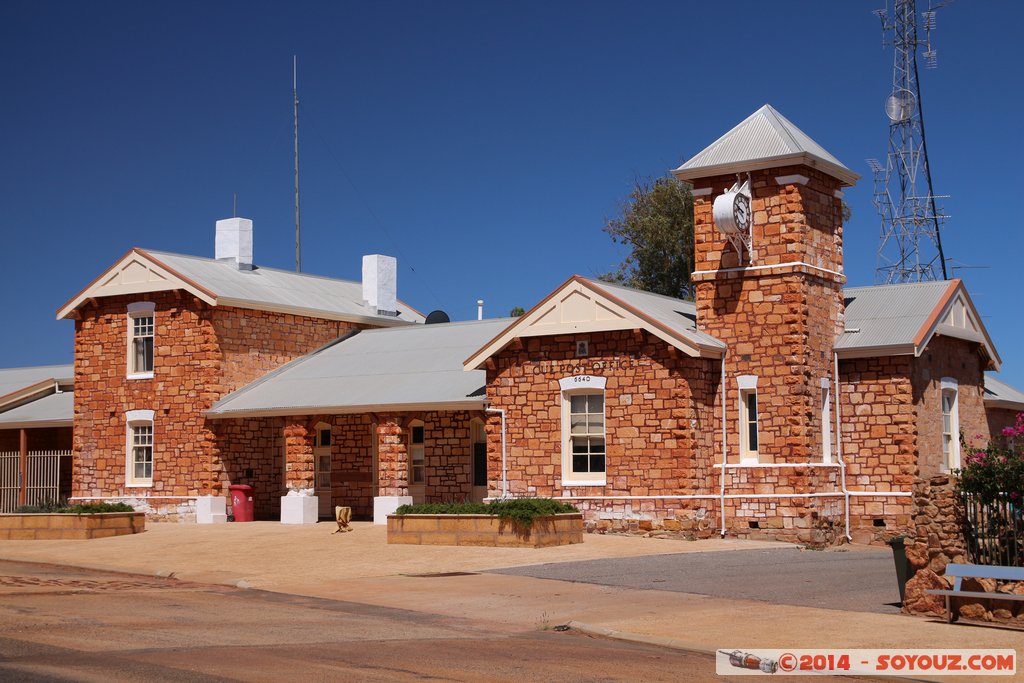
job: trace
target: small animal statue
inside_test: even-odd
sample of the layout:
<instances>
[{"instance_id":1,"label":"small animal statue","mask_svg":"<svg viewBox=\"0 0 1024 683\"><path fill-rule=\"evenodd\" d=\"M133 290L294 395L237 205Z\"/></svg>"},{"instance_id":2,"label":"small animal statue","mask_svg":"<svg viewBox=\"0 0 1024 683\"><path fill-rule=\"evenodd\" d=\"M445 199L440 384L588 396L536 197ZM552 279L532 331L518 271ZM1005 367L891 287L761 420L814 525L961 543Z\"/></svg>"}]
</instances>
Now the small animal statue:
<instances>
[{"instance_id":1,"label":"small animal statue","mask_svg":"<svg viewBox=\"0 0 1024 683\"><path fill-rule=\"evenodd\" d=\"M338 527L333 533L351 532L354 529L350 526L351 514L351 507L336 506L335 510Z\"/></svg>"}]
</instances>

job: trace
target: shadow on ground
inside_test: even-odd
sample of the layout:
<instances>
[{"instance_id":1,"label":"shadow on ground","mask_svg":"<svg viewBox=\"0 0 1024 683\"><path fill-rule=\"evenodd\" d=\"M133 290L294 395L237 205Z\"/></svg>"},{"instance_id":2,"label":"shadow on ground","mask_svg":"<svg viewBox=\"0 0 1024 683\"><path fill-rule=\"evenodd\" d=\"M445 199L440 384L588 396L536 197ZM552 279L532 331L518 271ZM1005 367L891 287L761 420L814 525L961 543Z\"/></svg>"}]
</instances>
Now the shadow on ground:
<instances>
[{"instance_id":1,"label":"shadow on ground","mask_svg":"<svg viewBox=\"0 0 1024 683\"><path fill-rule=\"evenodd\" d=\"M725 553L689 553L548 564L493 570L498 573L629 588L691 593L726 598L757 600L773 603L860 612L897 613L899 597L892 557L889 549L860 548L854 551L833 550L819 551L786 548L782 549L742 550Z\"/></svg>"}]
</instances>

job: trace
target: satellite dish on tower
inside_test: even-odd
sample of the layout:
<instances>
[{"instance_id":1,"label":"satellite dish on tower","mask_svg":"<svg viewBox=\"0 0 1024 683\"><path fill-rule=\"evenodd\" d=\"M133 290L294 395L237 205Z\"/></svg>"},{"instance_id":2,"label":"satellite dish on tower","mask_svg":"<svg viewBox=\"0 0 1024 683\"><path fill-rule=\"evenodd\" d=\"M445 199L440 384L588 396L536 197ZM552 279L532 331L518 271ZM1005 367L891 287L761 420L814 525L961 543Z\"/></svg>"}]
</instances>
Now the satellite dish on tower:
<instances>
[{"instance_id":1,"label":"satellite dish on tower","mask_svg":"<svg viewBox=\"0 0 1024 683\"><path fill-rule=\"evenodd\" d=\"M886 99L885 108L886 114L892 123L898 123L909 120L911 118L916 107L916 96L909 90L902 89L895 92Z\"/></svg>"}]
</instances>

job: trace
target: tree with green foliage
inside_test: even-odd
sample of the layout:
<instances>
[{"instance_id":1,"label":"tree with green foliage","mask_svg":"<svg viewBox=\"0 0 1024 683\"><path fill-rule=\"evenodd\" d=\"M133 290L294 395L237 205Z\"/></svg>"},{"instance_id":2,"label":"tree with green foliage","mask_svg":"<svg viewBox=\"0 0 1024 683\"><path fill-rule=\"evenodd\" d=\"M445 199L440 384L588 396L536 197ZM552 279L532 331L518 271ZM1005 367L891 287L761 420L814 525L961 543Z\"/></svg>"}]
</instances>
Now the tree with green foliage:
<instances>
[{"instance_id":1,"label":"tree with green foliage","mask_svg":"<svg viewBox=\"0 0 1024 683\"><path fill-rule=\"evenodd\" d=\"M524 308L520 306L516 306L511 309L510 313L510 317L519 317L525 314Z\"/></svg>"},{"instance_id":2,"label":"tree with green foliage","mask_svg":"<svg viewBox=\"0 0 1024 683\"><path fill-rule=\"evenodd\" d=\"M617 270L600 276L602 280L622 284L654 293L680 298L693 299L694 291L691 276L694 266L693 198L688 186L670 176L652 181L638 181L629 196L622 204L622 216L606 219L604 229L614 242L627 245L630 251Z\"/></svg>"}]
</instances>

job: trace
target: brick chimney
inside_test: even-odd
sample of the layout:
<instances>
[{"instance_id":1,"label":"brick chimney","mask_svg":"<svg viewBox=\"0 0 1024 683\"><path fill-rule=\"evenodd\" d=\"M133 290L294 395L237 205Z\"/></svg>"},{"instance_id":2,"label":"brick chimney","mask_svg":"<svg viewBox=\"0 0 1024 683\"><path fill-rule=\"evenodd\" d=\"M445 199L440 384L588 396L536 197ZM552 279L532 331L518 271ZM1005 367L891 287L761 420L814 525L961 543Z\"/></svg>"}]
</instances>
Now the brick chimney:
<instances>
[{"instance_id":1,"label":"brick chimney","mask_svg":"<svg viewBox=\"0 0 1024 683\"><path fill-rule=\"evenodd\" d=\"M364 303L374 314L397 316L397 261L395 257L376 254L362 256L362 286Z\"/></svg>"},{"instance_id":2,"label":"brick chimney","mask_svg":"<svg viewBox=\"0 0 1024 683\"><path fill-rule=\"evenodd\" d=\"M233 263L239 270L253 270L253 222L249 219L236 217L216 221L215 252L215 258L220 261L227 261Z\"/></svg>"},{"instance_id":3,"label":"brick chimney","mask_svg":"<svg viewBox=\"0 0 1024 683\"><path fill-rule=\"evenodd\" d=\"M835 340L843 327L842 187L852 185L859 177L770 106L764 106L674 172L677 178L693 184L694 206L696 304L699 328L727 343L726 378L730 463L746 451L735 427L746 413L740 403L756 391L757 461L762 463L805 462L821 458L821 393L832 375L831 358ZM734 224L714 221L725 202L715 209L715 199L747 182L752 223L747 231L737 231Z\"/></svg>"}]
</instances>

